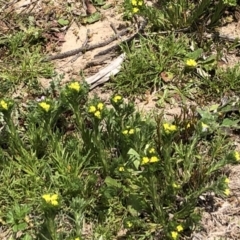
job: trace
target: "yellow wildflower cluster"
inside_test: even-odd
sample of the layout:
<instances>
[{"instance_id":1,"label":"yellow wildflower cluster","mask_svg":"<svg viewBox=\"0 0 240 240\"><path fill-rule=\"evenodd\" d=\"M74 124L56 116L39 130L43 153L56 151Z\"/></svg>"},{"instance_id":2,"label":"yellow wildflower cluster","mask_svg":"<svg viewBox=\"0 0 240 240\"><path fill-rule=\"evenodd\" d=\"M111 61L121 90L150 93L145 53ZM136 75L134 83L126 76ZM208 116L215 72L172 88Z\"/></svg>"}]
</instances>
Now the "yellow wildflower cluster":
<instances>
[{"instance_id":1,"label":"yellow wildflower cluster","mask_svg":"<svg viewBox=\"0 0 240 240\"><path fill-rule=\"evenodd\" d=\"M201 126L202 132L204 132L208 131L209 127L210 126L206 124L202 122L201 121Z\"/></svg>"},{"instance_id":2,"label":"yellow wildflower cluster","mask_svg":"<svg viewBox=\"0 0 240 240\"><path fill-rule=\"evenodd\" d=\"M193 59L188 59L186 62L186 66L189 67L196 67L197 66L197 62Z\"/></svg>"},{"instance_id":3,"label":"yellow wildflower cluster","mask_svg":"<svg viewBox=\"0 0 240 240\"><path fill-rule=\"evenodd\" d=\"M226 190L225 188L224 193L226 196L230 195L230 190L228 186L229 182L230 182L229 178L225 178L224 181L225 186L226 184Z\"/></svg>"},{"instance_id":4,"label":"yellow wildflower cluster","mask_svg":"<svg viewBox=\"0 0 240 240\"><path fill-rule=\"evenodd\" d=\"M134 7L132 11L134 12L132 13L136 13L140 10L138 9L140 8Z\"/></svg>"},{"instance_id":5,"label":"yellow wildflower cluster","mask_svg":"<svg viewBox=\"0 0 240 240\"><path fill-rule=\"evenodd\" d=\"M172 231L171 234L172 239L176 240L178 238L179 234L179 232L182 232L183 230L183 229L182 225L178 225L176 228L176 231Z\"/></svg>"},{"instance_id":6,"label":"yellow wildflower cluster","mask_svg":"<svg viewBox=\"0 0 240 240\"><path fill-rule=\"evenodd\" d=\"M239 152L235 151L234 151L233 155L236 161L240 161L240 156Z\"/></svg>"},{"instance_id":7,"label":"yellow wildflower cluster","mask_svg":"<svg viewBox=\"0 0 240 240\"><path fill-rule=\"evenodd\" d=\"M118 95L117 95L113 97L112 100L114 103L118 103L122 101L122 96Z\"/></svg>"},{"instance_id":8,"label":"yellow wildflower cluster","mask_svg":"<svg viewBox=\"0 0 240 240\"><path fill-rule=\"evenodd\" d=\"M172 184L173 188L178 189L180 189L182 187L178 184L174 183Z\"/></svg>"},{"instance_id":9,"label":"yellow wildflower cluster","mask_svg":"<svg viewBox=\"0 0 240 240\"><path fill-rule=\"evenodd\" d=\"M120 166L118 170L120 171L118 172L122 172L126 170L125 169L123 166Z\"/></svg>"},{"instance_id":10,"label":"yellow wildflower cluster","mask_svg":"<svg viewBox=\"0 0 240 240\"><path fill-rule=\"evenodd\" d=\"M169 134L176 131L177 130L177 126L172 124L166 123L164 123L163 126L164 132L167 134Z\"/></svg>"},{"instance_id":11,"label":"yellow wildflower cluster","mask_svg":"<svg viewBox=\"0 0 240 240\"><path fill-rule=\"evenodd\" d=\"M154 154L156 152L154 148L151 148L147 151L151 154Z\"/></svg>"},{"instance_id":12,"label":"yellow wildflower cluster","mask_svg":"<svg viewBox=\"0 0 240 240\"><path fill-rule=\"evenodd\" d=\"M231 189L227 188L224 190L224 194L227 196L231 195L230 194L230 190Z\"/></svg>"},{"instance_id":13,"label":"yellow wildflower cluster","mask_svg":"<svg viewBox=\"0 0 240 240\"><path fill-rule=\"evenodd\" d=\"M131 2L133 7L132 11L134 12L132 13L136 13L140 10L139 9L138 7L143 5L143 1L139 0L140 1L136 0L132 0Z\"/></svg>"},{"instance_id":14,"label":"yellow wildflower cluster","mask_svg":"<svg viewBox=\"0 0 240 240\"><path fill-rule=\"evenodd\" d=\"M0 103L1 108L5 110L8 110L8 104L5 102L7 101L1 100Z\"/></svg>"},{"instance_id":15,"label":"yellow wildflower cluster","mask_svg":"<svg viewBox=\"0 0 240 240\"><path fill-rule=\"evenodd\" d=\"M182 232L183 230L183 229L182 225L178 225L176 228L178 232Z\"/></svg>"},{"instance_id":16,"label":"yellow wildflower cluster","mask_svg":"<svg viewBox=\"0 0 240 240\"><path fill-rule=\"evenodd\" d=\"M172 231L171 234L172 239L176 240L178 237L178 232L176 231Z\"/></svg>"},{"instance_id":17,"label":"yellow wildflower cluster","mask_svg":"<svg viewBox=\"0 0 240 240\"><path fill-rule=\"evenodd\" d=\"M104 105L104 104L100 102L100 103L97 104L97 106L91 105L89 108L88 112L93 114L96 118L101 119L102 115L101 114L102 109L103 111Z\"/></svg>"},{"instance_id":18,"label":"yellow wildflower cluster","mask_svg":"<svg viewBox=\"0 0 240 240\"><path fill-rule=\"evenodd\" d=\"M45 194L43 195L42 196L42 197L45 201L47 203L54 206L58 206L59 205L58 198L59 198L57 194Z\"/></svg>"},{"instance_id":19,"label":"yellow wildflower cluster","mask_svg":"<svg viewBox=\"0 0 240 240\"><path fill-rule=\"evenodd\" d=\"M159 161L158 157L156 156L149 157L151 158L145 156L145 157L142 158L142 160L141 165L145 165L149 163L154 163Z\"/></svg>"},{"instance_id":20,"label":"yellow wildflower cluster","mask_svg":"<svg viewBox=\"0 0 240 240\"><path fill-rule=\"evenodd\" d=\"M230 181L229 178L225 178L224 181L227 185Z\"/></svg>"},{"instance_id":21,"label":"yellow wildflower cluster","mask_svg":"<svg viewBox=\"0 0 240 240\"><path fill-rule=\"evenodd\" d=\"M127 135L131 135L135 133L135 131L132 127L131 129L130 126L127 126L125 130L122 131L122 134Z\"/></svg>"},{"instance_id":22,"label":"yellow wildflower cluster","mask_svg":"<svg viewBox=\"0 0 240 240\"><path fill-rule=\"evenodd\" d=\"M133 226L132 222L128 221L127 220L126 224L128 228L131 228Z\"/></svg>"},{"instance_id":23,"label":"yellow wildflower cluster","mask_svg":"<svg viewBox=\"0 0 240 240\"><path fill-rule=\"evenodd\" d=\"M39 105L45 112L49 112L51 106L49 106L51 105L45 102L40 102Z\"/></svg>"},{"instance_id":24,"label":"yellow wildflower cluster","mask_svg":"<svg viewBox=\"0 0 240 240\"><path fill-rule=\"evenodd\" d=\"M68 87L68 88L73 90L77 92L79 92L81 88L80 84L78 83L80 82L73 82L69 84Z\"/></svg>"},{"instance_id":25,"label":"yellow wildflower cluster","mask_svg":"<svg viewBox=\"0 0 240 240\"><path fill-rule=\"evenodd\" d=\"M0 111L4 113L9 112L12 108L14 104L14 102L12 100L8 99L4 99L0 100Z\"/></svg>"}]
</instances>

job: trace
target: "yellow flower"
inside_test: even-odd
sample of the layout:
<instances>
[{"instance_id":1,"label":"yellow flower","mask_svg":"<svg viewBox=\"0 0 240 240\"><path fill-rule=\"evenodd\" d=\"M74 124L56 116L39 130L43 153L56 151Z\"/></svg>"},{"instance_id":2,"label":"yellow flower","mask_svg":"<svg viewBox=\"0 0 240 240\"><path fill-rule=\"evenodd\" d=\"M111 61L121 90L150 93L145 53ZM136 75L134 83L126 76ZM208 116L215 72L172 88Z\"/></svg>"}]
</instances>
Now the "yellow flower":
<instances>
[{"instance_id":1,"label":"yellow flower","mask_svg":"<svg viewBox=\"0 0 240 240\"><path fill-rule=\"evenodd\" d=\"M76 238L74 239L76 240L80 240L80 238L78 237Z\"/></svg>"},{"instance_id":2,"label":"yellow flower","mask_svg":"<svg viewBox=\"0 0 240 240\"><path fill-rule=\"evenodd\" d=\"M137 0L132 0L131 2L133 6L137 6Z\"/></svg>"},{"instance_id":3,"label":"yellow flower","mask_svg":"<svg viewBox=\"0 0 240 240\"><path fill-rule=\"evenodd\" d=\"M134 134L135 131L132 127L130 130L130 126L126 126L126 129L121 132L125 135L129 135L128 134L130 135Z\"/></svg>"},{"instance_id":4,"label":"yellow flower","mask_svg":"<svg viewBox=\"0 0 240 240\"><path fill-rule=\"evenodd\" d=\"M3 100L1 100L0 104L3 109L8 110L8 104Z\"/></svg>"},{"instance_id":5,"label":"yellow flower","mask_svg":"<svg viewBox=\"0 0 240 240\"><path fill-rule=\"evenodd\" d=\"M229 178L225 178L224 182L228 184L230 182Z\"/></svg>"},{"instance_id":6,"label":"yellow flower","mask_svg":"<svg viewBox=\"0 0 240 240\"><path fill-rule=\"evenodd\" d=\"M120 171L118 172L123 172L125 170L123 166L122 166L121 167L120 166L118 170Z\"/></svg>"},{"instance_id":7,"label":"yellow flower","mask_svg":"<svg viewBox=\"0 0 240 240\"><path fill-rule=\"evenodd\" d=\"M49 104L45 102L40 102L39 105L45 112L48 112L50 108L50 104Z\"/></svg>"},{"instance_id":8,"label":"yellow flower","mask_svg":"<svg viewBox=\"0 0 240 240\"><path fill-rule=\"evenodd\" d=\"M51 197L51 200L57 200L58 199L58 195L57 194L53 194Z\"/></svg>"},{"instance_id":9,"label":"yellow flower","mask_svg":"<svg viewBox=\"0 0 240 240\"><path fill-rule=\"evenodd\" d=\"M134 129L130 129L128 132L128 134L132 135L133 133L134 135L135 130Z\"/></svg>"},{"instance_id":10,"label":"yellow flower","mask_svg":"<svg viewBox=\"0 0 240 240\"><path fill-rule=\"evenodd\" d=\"M143 157L142 160L141 164L144 165L148 163L149 163L150 159L147 157Z\"/></svg>"},{"instance_id":11,"label":"yellow flower","mask_svg":"<svg viewBox=\"0 0 240 240\"><path fill-rule=\"evenodd\" d=\"M172 124L166 123L162 125L164 126L163 127L166 134L167 133L168 134L177 130L177 126Z\"/></svg>"},{"instance_id":12,"label":"yellow flower","mask_svg":"<svg viewBox=\"0 0 240 240\"><path fill-rule=\"evenodd\" d=\"M172 239L176 240L178 236L178 232L174 231L172 231L171 234Z\"/></svg>"},{"instance_id":13,"label":"yellow flower","mask_svg":"<svg viewBox=\"0 0 240 240\"><path fill-rule=\"evenodd\" d=\"M149 153L155 153L155 149L153 148L152 147L149 151Z\"/></svg>"},{"instance_id":14,"label":"yellow flower","mask_svg":"<svg viewBox=\"0 0 240 240\"><path fill-rule=\"evenodd\" d=\"M152 156L149 161L151 163L158 162L159 160L156 156Z\"/></svg>"},{"instance_id":15,"label":"yellow flower","mask_svg":"<svg viewBox=\"0 0 240 240\"><path fill-rule=\"evenodd\" d=\"M58 205L58 201L56 200L52 200L51 203L53 206L57 206Z\"/></svg>"},{"instance_id":16,"label":"yellow flower","mask_svg":"<svg viewBox=\"0 0 240 240\"><path fill-rule=\"evenodd\" d=\"M208 125L203 123L202 121L201 124L202 132L206 132L209 128L209 126Z\"/></svg>"},{"instance_id":17,"label":"yellow flower","mask_svg":"<svg viewBox=\"0 0 240 240\"><path fill-rule=\"evenodd\" d=\"M239 152L235 151L233 155L234 155L235 160L238 161L240 160L240 156Z\"/></svg>"},{"instance_id":18,"label":"yellow flower","mask_svg":"<svg viewBox=\"0 0 240 240\"><path fill-rule=\"evenodd\" d=\"M226 196L230 195L230 189L226 188L224 192L224 193Z\"/></svg>"},{"instance_id":19,"label":"yellow flower","mask_svg":"<svg viewBox=\"0 0 240 240\"><path fill-rule=\"evenodd\" d=\"M186 128L190 128L191 127L190 123L187 123Z\"/></svg>"},{"instance_id":20,"label":"yellow flower","mask_svg":"<svg viewBox=\"0 0 240 240\"><path fill-rule=\"evenodd\" d=\"M129 221L127 221L126 224L128 228L131 228L133 224Z\"/></svg>"},{"instance_id":21,"label":"yellow flower","mask_svg":"<svg viewBox=\"0 0 240 240\"><path fill-rule=\"evenodd\" d=\"M73 82L68 85L69 89L72 89L78 92L80 91L80 84L77 82Z\"/></svg>"},{"instance_id":22,"label":"yellow flower","mask_svg":"<svg viewBox=\"0 0 240 240\"><path fill-rule=\"evenodd\" d=\"M42 197L46 202L50 202L51 200L51 198L50 194L46 194L42 195Z\"/></svg>"},{"instance_id":23,"label":"yellow flower","mask_svg":"<svg viewBox=\"0 0 240 240\"><path fill-rule=\"evenodd\" d=\"M124 130L121 132L125 135L129 134L128 133L128 130Z\"/></svg>"},{"instance_id":24,"label":"yellow flower","mask_svg":"<svg viewBox=\"0 0 240 240\"><path fill-rule=\"evenodd\" d=\"M143 1L132 0L131 2L133 6L142 6L143 5Z\"/></svg>"},{"instance_id":25,"label":"yellow flower","mask_svg":"<svg viewBox=\"0 0 240 240\"><path fill-rule=\"evenodd\" d=\"M101 112L100 111L96 111L94 114L94 116L98 118L99 119L101 119Z\"/></svg>"},{"instance_id":26,"label":"yellow flower","mask_svg":"<svg viewBox=\"0 0 240 240\"><path fill-rule=\"evenodd\" d=\"M133 13L136 13L140 10L138 8L134 7L133 9Z\"/></svg>"},{"instance_id":27,"label":"yellow flower","mask_svg":"<svg viewBox=\"0 0 240 240\"><path fill-rule=\"evenodd\" d=\"M56 194L50 195L52 194L44 194L43 196L42 194L42 198L46 201L45 202L54 206L57 206L59 204L58 201L58 195Z\"/></svg>"},{"instance_id":28,"label":"yellow flower","mask_svg":"<svg viewBox=\"0 0 240 240\"><path fill-rule=\"evenodd\" d=\"M30 218L26 215L24 218L24 221L28 223L30 222Z\"/></svg>"},{"instance_id":29,"label":"yellow flower","mask_svg":"<svg viewBox=\"0 0 240 240\"><path fill-rule=\"evenodd\" d=\"M96 112L96 107L92 105L93 106L90 106L88 111L89 113L93 113Z\"/></svg>"},{"instance_id":30,"label":"yellow flower","mask_svg":"<svg viewBox=\"0 0 240 240\"><path fill-rule=\"evenodd\" d=\"M104 106L104 104L102 103L98 103L97 108L100 110L102 110Z\"/></svg>"},{"instance_id":31,"label":"yellow flower","mask_svg":"<svg viewBox=\"0 0 240 240\"><path fill-rule=\"evenodd\" d=\"M183 230L183 229L182 225L178 225L176 228L178 232L184 231Z\"/></svg>"},{"instance_id":32,"label":"yellow flower","mask_svg":"<svg viewBox=\"0 0 240 240\"><path fill-rule=\"evenodd\" d=\"M186 65L189 67L196 67L197 63L196 61L192 59L189 59L186 61Z\"/></svg>"},{"instance_id":33,"label":"yellow flower","mask_svg":"<svg viewBox=\"0 0 240 240\"><path fill-rule=\"evenodd\" d=\"M179 189L181 186L178 184L174 183L172 184L173 188Z\"/></svg>"},{"instance_id":34,"label":"yellow flower","mask_svg":"<svg viewBox=\"0 0 240 240\"><path fill-rule=\"evenodd\" d=\"M117 103L118 101L122 100L122 97L119 95L117 95L113 97L113 102Z\"/></svg>"}]
</instances>

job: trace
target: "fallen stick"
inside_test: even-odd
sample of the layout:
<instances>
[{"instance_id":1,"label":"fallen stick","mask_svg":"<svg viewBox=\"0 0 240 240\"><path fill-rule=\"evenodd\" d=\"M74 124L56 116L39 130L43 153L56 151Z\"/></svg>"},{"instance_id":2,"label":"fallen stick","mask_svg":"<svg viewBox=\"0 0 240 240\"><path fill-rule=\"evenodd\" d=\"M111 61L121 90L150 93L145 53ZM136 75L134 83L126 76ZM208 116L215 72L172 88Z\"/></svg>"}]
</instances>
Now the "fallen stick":
<instances>
[{"instance_id":1,"label":"fallen stick","mask_svg":"<svg viewBox=\"0 0 240 240\"><path fill-rule=\"evenodd\" d=\"M65 52L51 56L46 57L48 58L43 59L43 61L49 61L57 59L61 59L76 55L77 54L81 52L84 52L92 50L98 48L103 47L118 39L118 36L116 35L113 36L107 40L96 44L90 45L89 45L75 49ZM129 32L131 28L127 28L118 33L119 36L123 36Z\"/></svg>"},{"instance_id":2,"label":"fallen stick","mask_svg":"<svg viewBox=\"0 0 240 240\"><path fill-rule=\"evenodd\" d=\"M115 75L120 71L122 62L124 61L125 57L125 53L123 53L110 64L106 67L101 70L96 74L90 77L85 80L90 86L90 89L92 89L101 84L108 81L110 77Z\"/></svg>"}]
</instances>

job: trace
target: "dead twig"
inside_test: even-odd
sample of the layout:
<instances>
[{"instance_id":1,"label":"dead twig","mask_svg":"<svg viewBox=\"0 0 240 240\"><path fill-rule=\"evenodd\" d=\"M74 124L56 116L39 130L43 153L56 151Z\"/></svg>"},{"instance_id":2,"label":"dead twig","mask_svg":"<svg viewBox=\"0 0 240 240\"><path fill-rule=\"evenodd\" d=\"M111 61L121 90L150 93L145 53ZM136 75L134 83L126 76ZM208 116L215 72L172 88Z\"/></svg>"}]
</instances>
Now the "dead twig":
<instances>
[{"instance_id":1,"label":"dead twig","mask_svg":"<svg viewBox=\"0 0 240 240\"><path fill-rule=\"evenodd\" d=\"M140 25L140 26L137 32L131 36L121 42L121 44L123 43L127 43L133 40L137 35L143 31L147 24L147 20L144 20ZM114 51L120 48L120 44L116 44L104 50L99 52L99 53L94 56L94 57L98 57L99 56L104 55L114 50Z\"/></svg>"},{"instance_id":2,"label":"dead twig","mask_svg":"<svg viewBox=\"0 0 240 240\"><path fill-rule=\"evenodd\" d=\"M87 29L86 37L84 43L83 41L82 47L86 47L89 40L89 34L90 30L88 29ZM72 58L70 62L72 63L76 61L82 54L82 52L78 53L75 57Z\"/></svg>"},{"instance_id":3,"label":"dead twig","mask_svg":"<svg viewBox=\"0 0 240 240\"><path fill-rule=\"evenodd\" d=\"M115 35L113 36L107 40L96 44L90 45L88 45L84 47L82 47L72 50L62 53L56 55L50 56L45 59L42 60L44 61L49 61L57 59L61 59L76 55L77 54L81 52L84 52L92 50L98 48L103 47L109 44L118 38L119 37ZM130 31L130 28L126 28L128 29L125 29L120 32L119 33L120 36L122 36L126 34Z\"/></svg>"}]
</instances>

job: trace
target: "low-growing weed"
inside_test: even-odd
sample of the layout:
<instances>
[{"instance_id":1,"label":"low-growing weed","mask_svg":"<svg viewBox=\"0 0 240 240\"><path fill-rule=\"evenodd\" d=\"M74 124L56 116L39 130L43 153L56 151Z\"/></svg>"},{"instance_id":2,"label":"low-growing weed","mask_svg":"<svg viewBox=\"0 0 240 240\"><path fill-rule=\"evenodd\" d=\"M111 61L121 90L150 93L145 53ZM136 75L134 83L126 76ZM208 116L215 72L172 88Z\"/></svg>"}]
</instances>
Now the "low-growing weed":
<instances>
[{"instance_id":1,"label":"low-growing weed","mask_svg":"<svg viewBox=\"0 0 240 240\"><path fill-rule=\"evenodd\" d=\"M42 77L50 78L54 75L53 65L52 67L51 64L42 61L43 57L41 52L42 33L40 29L31 27L28 28L23 31L17 31L6 35L1 39L0 43L4 50L4 61L2 61L0 68L0 77L1 83L0 96L4 96L12 90L19 84L26 84L29 89L36 88L37 84L37 78Z\"/></svg>"},{"instance_id":2,"label":"low-growing weed","mask_svg":"<svg viewBox=\"0 0 240 240\"><path fill-rule=\"evenodd\" d=\"M21 113L21 125L16 116L16 109L22 105L10 99L0 99L0 110L2 114L2 128L1 133L5 140L1 145L0 152L1 180L4 184L0 189L2 207L1 216L2 222L9 227L17 240L20 236L26 239L92 239L113 239L121 233L130 238L147 239L155 236L166 239L179 239L192 231L198 222L201 215L198 209L199 197L203 194L214 192L222 196L230 194L227 177L221 170L226 164L239 162L240 157L228 141L218 122L218 115L207 110L198 110L200 114L183 110L182 116L177 117L171 122L165 121L162 113L154 116L140 115L132 103L126 102L121 95L115 94L110 98L111 108L98 98L88 99L88 85L73 81L58 91L58 99L51 99L50 95L28 103L27 109Z\"/></svg>"},{"instance_id":3,"label":"low-growing weed","mask_svg":"<svg viewBox=\"0 0 240 240\"><path fill-rule=\"evenodd\" d=\"M205 27L211 28L217 25L222 19L222 15L225 9L229 7L233 7L237 6L237 2L235 0L231 1L224 0L216 1L212 0L192 1L187 0L165 1L158 1L152 5L146 4L141 0L124 0L125 12L125 17L130 18L137 14L143 16L148 19L153 26L155 28L163 30L185 30L196 29L200 28Z\"/></svg>"}]
</instances>

